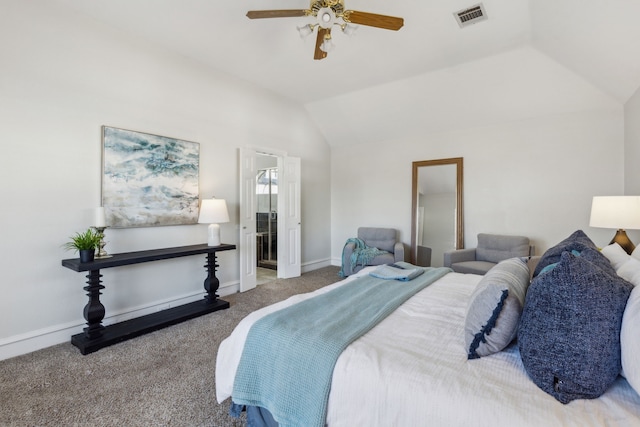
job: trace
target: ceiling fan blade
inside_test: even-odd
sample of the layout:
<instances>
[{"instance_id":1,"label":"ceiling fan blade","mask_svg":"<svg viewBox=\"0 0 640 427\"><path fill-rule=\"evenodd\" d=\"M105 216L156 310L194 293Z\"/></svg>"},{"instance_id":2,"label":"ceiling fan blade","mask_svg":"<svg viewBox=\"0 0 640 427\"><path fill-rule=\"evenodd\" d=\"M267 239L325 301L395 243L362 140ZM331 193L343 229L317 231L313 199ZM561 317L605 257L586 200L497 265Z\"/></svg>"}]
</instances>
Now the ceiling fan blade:
<instances>
[{"instance_id":1,"label":"ceiling fan blade","mask_svg":"<svg viewBox=\"0 0 640 427\"><path fill-rule=\"evenodd\" d=\"M318 34L316 39L316 43L314 57L315 60L320 60L326 58L327 54L328 53L320 49L320 47L324 41L325 39L325 34L330 34L330 28L328 29L323 28L319 27L318 30Z\"/></svg>"},{"instance_id":2,"label":"ceiling fan blade","mask_svg":"<svg viewBox=\"0 0 640 427\"><path fill-rule=\"evenodd\" d=\"M344 11L345 21L357 24L392 30L399 30L403 26L404 22L403 18L389 16L357 11Z\"/></svg>"},{"instance_id":3,"label":"ceiling fan blade","mask_svg":"<svg viewBox=\"0 0 640 427\"><path fill-rule=\"evenodd\" d=\"M307 10L261 10L257 11L251 11L247 12L246 16L251 19L271 18L290 17L302 17L307 15Z\"/></svg>"}]
</instances>

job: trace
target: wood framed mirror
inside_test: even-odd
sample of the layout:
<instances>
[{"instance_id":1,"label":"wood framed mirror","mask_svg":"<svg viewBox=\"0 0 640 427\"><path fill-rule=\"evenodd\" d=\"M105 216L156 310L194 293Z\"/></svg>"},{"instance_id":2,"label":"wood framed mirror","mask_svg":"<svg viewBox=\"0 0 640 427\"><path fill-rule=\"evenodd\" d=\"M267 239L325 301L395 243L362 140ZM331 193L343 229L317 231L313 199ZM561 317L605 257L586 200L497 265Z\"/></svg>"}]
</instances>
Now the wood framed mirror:
<instances>
[{"instance_id":1,"label":"wood framed mirror","mask_svg":"<svg viewBox=\"0 0 640 427\"><path fill-rule=\"evenodd\" d=\"M410 259L414 265L439 267L443 265L443 253L449 250L464 248L463 211L463 157L418 161L412 163L412 219Z\"/></svg>"}]
</instances>

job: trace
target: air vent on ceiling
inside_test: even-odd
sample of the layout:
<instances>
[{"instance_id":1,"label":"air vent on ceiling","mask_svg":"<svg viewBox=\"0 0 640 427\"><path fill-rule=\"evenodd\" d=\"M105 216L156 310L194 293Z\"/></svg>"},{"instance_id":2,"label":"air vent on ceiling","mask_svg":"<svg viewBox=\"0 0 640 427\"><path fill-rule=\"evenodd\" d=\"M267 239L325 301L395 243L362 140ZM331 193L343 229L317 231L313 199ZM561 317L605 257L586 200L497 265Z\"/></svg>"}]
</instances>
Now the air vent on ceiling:
<instances>
[{"instance_id":1,"label":"air vent on ceiling","mask_svg":"<svg viewBox=\"0 0 640 427\"><path fill-rule=\"evenodd\" d=\"M456 20L461 28L486 20L487 18L486 12L482 3L478 4L470 7L459 11L454 13Z\"/></svg>"}]
</instances>

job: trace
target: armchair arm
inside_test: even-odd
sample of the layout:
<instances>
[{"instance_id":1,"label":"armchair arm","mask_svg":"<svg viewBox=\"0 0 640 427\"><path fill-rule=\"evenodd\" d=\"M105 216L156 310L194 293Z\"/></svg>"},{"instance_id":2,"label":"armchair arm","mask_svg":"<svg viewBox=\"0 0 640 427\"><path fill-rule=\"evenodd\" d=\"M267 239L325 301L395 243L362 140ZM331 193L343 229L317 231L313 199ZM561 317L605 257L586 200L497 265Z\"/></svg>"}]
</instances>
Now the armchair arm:
<instances>
[{"instance_id":1,"label":"armchair arm","mask_svg":"<svg viewBox=\"0 0 640 427\"><path fill-rule=\"evenodd\" d=\"M351 262L350 260L352 255L355 248L355 243L348 243L343 247L342 260L342 270L346 278L348 276L354 273L351 268Z\"/></svg>"},{"instance_id":2,"label":"armchair arm","mask_svg":"<svg viewBox=\"0 0 640 427\"><path fill-rule=\"evenodd\" d=\"M404 261L405 259L405 251L404 244L401 242L396 242L394 246L394 260L395 262Z\"/></svg>"},{"instance_id":3,"label":"armchair arm","mask_svg":"<svg viewBox=\"0 0 640 427\"><path fill-rule=\"evenodd\" d=\"M460 249L456 250L448 251L444 253L444 267L450 267L454 263L462 262L467 261L475 261L476 257L476 248L467 248L465 249Z\"/></svg>"}]
</instances>

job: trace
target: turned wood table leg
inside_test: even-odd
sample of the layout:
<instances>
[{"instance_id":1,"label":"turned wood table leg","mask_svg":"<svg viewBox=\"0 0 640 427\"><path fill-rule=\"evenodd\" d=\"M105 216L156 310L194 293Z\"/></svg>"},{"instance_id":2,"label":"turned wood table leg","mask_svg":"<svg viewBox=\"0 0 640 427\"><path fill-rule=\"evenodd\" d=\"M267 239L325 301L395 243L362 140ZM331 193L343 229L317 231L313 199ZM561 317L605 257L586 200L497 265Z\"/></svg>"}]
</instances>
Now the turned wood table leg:
<instances>
[{"instance_id":1,"label":"turned wood table leg","mask_svg":"<svg viewBox=\"0 0 640 427\"><path fill-rule=\"evenodd\" d=\"M87 276L88 279L87 284L89 285L83 288L87 293L89 300L87 304L84 308L83 314L88 326L83 330L87 339L95 339L101 337L105 328L102 324L102 321L105 315L105 308L100 301L101 290L105 288L101 283L101 277L100 270L90 270Z\"/></svg>"},{"instance_id":2,"label":"turned wood table leg","mask_svg":"<svg viewBox=\"0 0 640 427\"><path fill-rule=\"evenodd\" d=\"M216 262L216 256L215 252L207 254L207 264L204 266L207 270L207 277L204 282L204 287L207 293L205 297L206 302L211 304L216 302L217 298L218 298L217 291L219 287L219 279L215 276L216 268L220 266Z\"/></svg>"}]
</instances>

